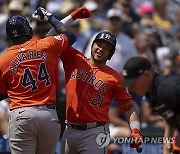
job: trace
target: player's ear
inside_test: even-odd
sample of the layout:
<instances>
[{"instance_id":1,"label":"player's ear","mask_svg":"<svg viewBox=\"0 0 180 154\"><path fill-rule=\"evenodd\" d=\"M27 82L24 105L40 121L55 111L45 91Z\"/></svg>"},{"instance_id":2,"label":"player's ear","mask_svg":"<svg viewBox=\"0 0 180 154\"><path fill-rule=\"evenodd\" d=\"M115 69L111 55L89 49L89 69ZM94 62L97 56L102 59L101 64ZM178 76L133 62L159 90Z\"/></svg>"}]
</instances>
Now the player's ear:
<instances>
[{"instance_id":1,"label":"player's ear","mask_svg":"<svg viewBox=\"0 0 180 154\"><path fill-rule=\"evenodd\" d=\"M145 70L144 72L144 76L147 78L150 77L151 73L149 70Z\"/></svg>"}]
</instances>

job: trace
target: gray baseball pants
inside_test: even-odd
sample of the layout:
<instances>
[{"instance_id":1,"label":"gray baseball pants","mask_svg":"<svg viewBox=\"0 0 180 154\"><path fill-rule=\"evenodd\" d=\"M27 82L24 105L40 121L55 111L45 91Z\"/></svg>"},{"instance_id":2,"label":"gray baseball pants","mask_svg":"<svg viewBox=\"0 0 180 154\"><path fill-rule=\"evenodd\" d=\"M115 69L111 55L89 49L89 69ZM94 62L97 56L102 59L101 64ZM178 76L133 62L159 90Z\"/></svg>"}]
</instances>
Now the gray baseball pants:
<instances>
[{"instance_id":1,"label":"gray baseball pants","mask_svg":"<svg viewBox=\"0 0 180 154\"><path fill-rule=\"evenodd\" d=\"M56 146L58 142L60 134L61 126L58 119L56 111L56 109L51 109L47 108L44 104L44 106L40 106L24 107L12 110L10 113L9 124L9 135L10 149L12 154L54 154L55 152Z\"/></svg>"},{"instance_id":2,"label":"gray baseball pants","mask_svg":"<svg viewBox=\"0 0 180 154\"><path fill-rule=\"evenodd\" d=\"M97 145L102 143L97 143L97 136L104 133L107 134L109 134L109 128L107 123L106 125L88 129L86 130L78 130L74 129L69 125L67 124L66 128L63 135L61 149L61 154L106 154L107 152L107 146L104 146L100 147ZM104 139L103 143L105 141ZM110 140L110 137L109 138Z\"/></svg>"}]
</instances>

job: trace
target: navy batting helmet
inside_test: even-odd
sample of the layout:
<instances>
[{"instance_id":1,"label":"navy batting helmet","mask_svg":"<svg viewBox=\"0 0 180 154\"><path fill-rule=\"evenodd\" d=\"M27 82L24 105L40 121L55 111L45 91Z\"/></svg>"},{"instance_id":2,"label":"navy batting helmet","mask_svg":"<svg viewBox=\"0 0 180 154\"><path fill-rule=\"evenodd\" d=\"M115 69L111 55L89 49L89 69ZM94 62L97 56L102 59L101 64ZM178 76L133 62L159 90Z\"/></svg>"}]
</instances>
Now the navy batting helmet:
<instances>
[{"instance_id":1,"label":"navy batting helmet","mask_svg":"<svg viewBox=\"0 0 180 154\"><path fill-rule=\"evenodd\" d=\"M101 32L97 34L93 42L93 43L98 40L104 40L108 42L113 46L113 50L109 53L108 60L110 60L113 55L115 51L116 43L116 38L111 32L105 31L101 31Z\"/></svg>"},{"instance_id":2,"label":"navy batting helmet","mask_svg":"<svg viewBox=\"0 0 180 154\"><path fill-rule=\"evenodd\" d=\"M13 39L20 36L29 36L30 40L32 37L32 29L29 24L28 20L23 16L19 15L15 16L13 16L8 19L6 25L6 30L7 36L11 39Z\"/></svg>"}]
</instances>

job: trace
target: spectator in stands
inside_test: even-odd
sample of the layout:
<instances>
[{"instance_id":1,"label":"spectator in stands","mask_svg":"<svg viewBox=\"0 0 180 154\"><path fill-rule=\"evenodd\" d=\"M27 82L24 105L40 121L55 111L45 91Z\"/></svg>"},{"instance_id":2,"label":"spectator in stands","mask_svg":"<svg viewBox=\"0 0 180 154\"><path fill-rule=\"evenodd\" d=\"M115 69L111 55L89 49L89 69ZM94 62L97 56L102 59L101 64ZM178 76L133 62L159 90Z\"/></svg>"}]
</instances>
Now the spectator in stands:
<instances>
[{"instance_id":1,"label":"spectator in stands","mask_svg":"<svg viewBox=\"0 0 180 154\"><path fill-rule=\"evenodd\" d=\"M176 36L176 32L180 29L180 9L177 9L175 15L175 21L172 25L171 30L171 34L172 36Z\"/></svg>"},{"instance_id":2,"label":"spectator in stands","mask_svg":"<svg viewBox=\"0 0 180 154\"><path fill-rule=\"evenodd\" d=\"M140 17L140 26L149 28L153 28L155 26L154 23L153 18L152 14L153 16L154 7L152 3L148 2L143 2L145 3L140 4L138 8L137 7L137 11Z\"/></svg>"},{"instance_id":3,"label":"spectator in stands","mask_svg":"<svg viewBox=\"0 0 180 154\"><path fill-rule=\"evenodd\" d=\"M135 36L134 41L135 47L136 47L138 51L138 55L142 57L144 57L148 59L152 62L155 62L155 56L152 50L150 45L150 41L149 39L150 37L144 32L138 32Z\"/></svg>"},{"instance_id":4,"label":"spectator in stands","mask_svg":"<svg viewBox=\"0 0 180 154\"><path fill-rule=\"evenodd\" d=\"M159 29L160 30L164 33L167 34L169 34L171 25L172 25L172 23L170 19L167 15L167 12L168 0L155 0L154 3L154 10L153 19L156 25Z\"/></svg>"},{"instance_id":5,"label":"spectator in stands","mask_svg":"<svg viewBox=\"0 0 180 154\"><path fill-rule=\"evenodd\" d=\"M137 28L139 24L140 18L138 14L137 15L136 10L133 9L132 4L133 0L117 0L117 4L114 6L120 9L122 13L122 24L123 22L121 29L121 30L132 38L134 38L134 36L137 30Z\"/></svg>"}]
</instances>

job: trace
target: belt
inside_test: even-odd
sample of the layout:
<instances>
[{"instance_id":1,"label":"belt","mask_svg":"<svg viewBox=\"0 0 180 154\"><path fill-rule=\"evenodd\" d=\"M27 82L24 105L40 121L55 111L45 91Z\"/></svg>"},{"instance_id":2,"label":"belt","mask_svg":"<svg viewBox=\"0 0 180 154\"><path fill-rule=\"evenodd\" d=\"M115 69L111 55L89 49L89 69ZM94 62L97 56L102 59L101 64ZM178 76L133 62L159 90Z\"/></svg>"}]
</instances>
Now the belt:
<instances>
[{"instance_id":1,"label":"belt","mask_svg":"<svg viewBox=\"0 0 180 154\"><path fill-rule=\"evenodd\" d=\"M37 105L38 108L43 108L43 106L44 106L49 109L56 109L56 106L52 104L49 104L45 105Z\"/></svg>"},{"instance_id":2,"label":"belt","mask_svg":"<svg viewBox=\"0 0 180 154\"><path fill-rule=\"evenodd\" d=\"M80 130L85 130L97 127L102 126L103 126L107 123L103 122L93 122L91 123L77 124L67 122L67 125L70 125L73 129Z\"/></svg>"}]
</instances>

